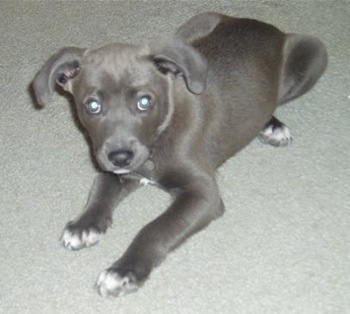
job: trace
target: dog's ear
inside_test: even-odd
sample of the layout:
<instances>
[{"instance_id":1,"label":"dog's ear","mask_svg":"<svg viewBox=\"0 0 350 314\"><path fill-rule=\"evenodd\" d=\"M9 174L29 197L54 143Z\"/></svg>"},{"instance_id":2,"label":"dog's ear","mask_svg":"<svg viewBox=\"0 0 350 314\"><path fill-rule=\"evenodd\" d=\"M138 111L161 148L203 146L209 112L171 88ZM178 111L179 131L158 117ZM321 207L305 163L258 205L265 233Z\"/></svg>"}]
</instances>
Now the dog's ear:
<instances>
[{"instance_id":1,"label":"dog's ear","mask_svg":"<svg viewBox=\"0 0 350 314\"><path fill-rule=\"evenodd\" d=\"M33 81L33 88L39 105L44 106L49 103L52 97L56 83L62 86L66 90L70 91L71 80L75 78L80 73L81 67L81 58L85 49L73 47L69 47L61 50L50 58L44 65L40 71L38 72Z\"/></svg>"},{"instance_id":2,"label":"dog's ear","mask_svg":"<svg viewBox=\"0 0 350 314\"><path fill-rule=\"evenodd\" d=\"M178 40L175 40L161 44L157 44L151 45L151 49L152 53L151 57L153 62L162 73L170 72L176 76L180 74L184 77L187 87L192 93L197 94L203 93L206 87L206 82L208 67L206 58L197 50L191 46L184 43Z\"/></svg>"}]
</instances>

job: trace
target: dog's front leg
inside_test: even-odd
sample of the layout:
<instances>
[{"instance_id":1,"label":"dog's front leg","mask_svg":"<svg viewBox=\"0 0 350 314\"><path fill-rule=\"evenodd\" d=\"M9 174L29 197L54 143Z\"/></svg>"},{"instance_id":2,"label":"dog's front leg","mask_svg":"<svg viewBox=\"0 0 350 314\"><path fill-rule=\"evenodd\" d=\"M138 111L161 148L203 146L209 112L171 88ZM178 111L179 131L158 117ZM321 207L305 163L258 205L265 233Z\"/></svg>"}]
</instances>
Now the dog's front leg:
<instances>
[{"instance_id":1,"label":"dog's front leg","mask_svg":"<svg viewBox=\"0 0 350 314\"><path fill-rule=\"evenodd\" d=\"M137 181L119 177L117 175L106 173L101 173L97 175L92 188L86 205L82 214L76 219L68 223L65 228L62 235L61 240L62 245L67 248L73 250L78 250L85 247L89 247L97 243L110 225L112 224L112 215L114 210L121 200L138 187Z\"/></svg>"},{"instance_id":2,"label":"dog's front leg","mask_svg":"<svg viewBox=\"0 0 350 314\"><path fill-rule=\"evenodd\" d=\"M188 237L197 232L206 226L214 219L223 213L224 207L218 192L215 180L211 178L202 180L197 178L192 187L187 187L176 193L176 197L173 203L166 212L147 225L140 231L122 257L118 260L109 268L101 273L97 281L96 285L99 292L103 297L114 296L121 296L136 290L145 282L154 267L160 264L167 254L185 241ZM209 185L204 183L210 180Z\"/></svg>"}]
</instances>

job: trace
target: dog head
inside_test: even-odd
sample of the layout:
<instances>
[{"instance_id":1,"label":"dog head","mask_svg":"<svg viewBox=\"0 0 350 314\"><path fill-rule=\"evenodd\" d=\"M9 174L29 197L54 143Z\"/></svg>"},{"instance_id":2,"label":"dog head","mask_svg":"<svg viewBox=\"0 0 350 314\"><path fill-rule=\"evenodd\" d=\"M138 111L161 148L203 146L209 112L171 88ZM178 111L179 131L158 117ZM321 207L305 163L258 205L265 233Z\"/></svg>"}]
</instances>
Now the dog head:
<instances>
[{"instance_id":1,"label":"dog head","mask_svg":"<svg viewBox=\"0 0 350 314\"><path fill-rule=\"evenodd\" d=\"M174 111L173 90L174 81L179 77L183 78L184 89L194 94L201 94L205 89L207 69L207 63L204 57L192 47L176 40L165 43L156 43L140 46L121 44L115 44L92 50L72 47L63 49L49 59L33 80L33 85L38 103L43 106L50 102L56 83L74 96L78 115L82 124L87 130L92 141L96 159L102 170L119 174L131 172L140 167L150 156L154 142L169 124Z\"/></svg>"}]
</instances>

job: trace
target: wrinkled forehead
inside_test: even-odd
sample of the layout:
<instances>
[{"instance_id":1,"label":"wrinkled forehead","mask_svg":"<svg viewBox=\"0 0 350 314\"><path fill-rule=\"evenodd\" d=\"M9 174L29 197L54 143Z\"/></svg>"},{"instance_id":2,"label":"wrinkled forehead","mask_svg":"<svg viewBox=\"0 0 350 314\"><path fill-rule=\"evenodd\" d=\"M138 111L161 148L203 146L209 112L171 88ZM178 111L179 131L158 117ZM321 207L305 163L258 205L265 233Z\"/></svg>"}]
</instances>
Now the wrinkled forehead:
<instances>
[{"instance_id":1,"label":"wrinkled forehead","mask_svg":"<svg viewBox=\"0 0 350 314\"><path fill-rule=\"evenodd\" d=\"M128 86L133 87L143 86L149 81L150 77L155 70L149 58L149 49L145 46L139 46L123 44L115 44L93 50L89 50L85 53L82 65L82 73L84 82L91 87L100 88L102 87L106 88L112 84L115 88Z\"/></svg>"}]
</instances>

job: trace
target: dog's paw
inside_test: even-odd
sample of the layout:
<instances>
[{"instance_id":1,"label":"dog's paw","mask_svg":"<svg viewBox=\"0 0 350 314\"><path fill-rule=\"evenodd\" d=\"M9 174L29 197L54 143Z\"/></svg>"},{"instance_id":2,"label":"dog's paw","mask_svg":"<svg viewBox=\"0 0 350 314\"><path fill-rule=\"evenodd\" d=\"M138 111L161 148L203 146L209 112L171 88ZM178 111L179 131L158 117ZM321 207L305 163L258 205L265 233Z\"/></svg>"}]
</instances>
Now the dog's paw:
<instances>
[{"instance_id":1,"label":"dog's paw","mask_svg":"<svg viewBox=\"0 0 350 314\"><path fill-rule=\"evenodd\" d=\"M122 276L117 270L111 269L107 269L102 272L99 276L96 283L96 288L101 296L106 298L111 296L114 297L118 297L123 296L132 292L135 292L140 286L137 282L136 277L130 272Z\"/></svg>"},{"instance_id":2,"label":"dog's paw","mask_svg":"<svg viewBox=\"0 0 350 314\"><path fill-rule=\"evenodd\" d=\"M90 247L98 243L102 236L102 233L98 232L96 229L92 228L81 229L68 224L64 230L60 239L61 244L66 248L72 250L78 250L86 247Z\"/></svg>"},{"instance_id":3,"label":"dog's paw","mask_svg":"<svg viewBox=\"0 0 350 314\"><path fill-rule=\"evenodd\" d=\"M281 147L286 146L292 142L293 138L289 129L287 126L281 123L282 124L276 125L278 126L271 124L267 125L265 129L260 132L258 138L259 136L260 141L266 144L269 144L275 147Z\"/></svg>"}]
</instances>

